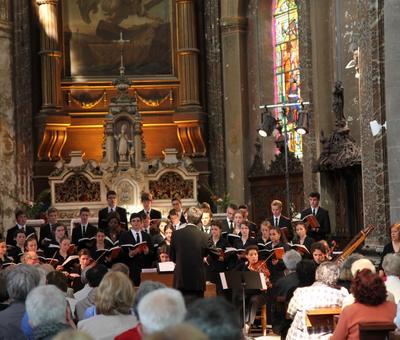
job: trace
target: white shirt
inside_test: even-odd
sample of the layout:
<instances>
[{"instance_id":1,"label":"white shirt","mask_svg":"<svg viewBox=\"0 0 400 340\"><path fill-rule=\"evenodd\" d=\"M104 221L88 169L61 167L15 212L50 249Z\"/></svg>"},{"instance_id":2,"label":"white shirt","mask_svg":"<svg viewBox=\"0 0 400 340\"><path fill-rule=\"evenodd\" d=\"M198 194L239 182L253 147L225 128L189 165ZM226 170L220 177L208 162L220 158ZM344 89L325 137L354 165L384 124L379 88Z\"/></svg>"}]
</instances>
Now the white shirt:
<instances>
[{"instance_id":1,"label":"white shirt","mask_svg":"<svg viewBox=\"0 0 400 340\"><path fill-rule=\"evenodd\" d=\"M142 242L142 236L140 231L138 232L132 229L131 230L132 234L134 238L135 242L139 243ZM139 236L139 242L137 242L137 233Z\"/></svg>"}]
</instances>

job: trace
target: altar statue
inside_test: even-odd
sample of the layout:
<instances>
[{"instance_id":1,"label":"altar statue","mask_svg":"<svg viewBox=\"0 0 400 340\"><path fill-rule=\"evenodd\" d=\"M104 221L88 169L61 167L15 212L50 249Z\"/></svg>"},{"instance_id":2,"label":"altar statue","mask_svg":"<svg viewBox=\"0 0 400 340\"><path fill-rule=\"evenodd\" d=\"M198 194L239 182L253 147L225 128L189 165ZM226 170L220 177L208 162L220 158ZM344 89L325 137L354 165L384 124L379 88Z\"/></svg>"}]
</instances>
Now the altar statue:
<instances>
[{"instance_id":1,"label":"altar statue","mask_svg":"<svg viewBox=\"0 0 400 340\"><path fill-rule=\"evenodd\" d=\"M128 157L130 149L129 148L129 143L131 142L128 135L127 130L128 127L127 124L122 124L120 132L118 135L114 135L117 142L117 150L119 158L119 161L129 161Z\"/></svg>"}]
</instances>

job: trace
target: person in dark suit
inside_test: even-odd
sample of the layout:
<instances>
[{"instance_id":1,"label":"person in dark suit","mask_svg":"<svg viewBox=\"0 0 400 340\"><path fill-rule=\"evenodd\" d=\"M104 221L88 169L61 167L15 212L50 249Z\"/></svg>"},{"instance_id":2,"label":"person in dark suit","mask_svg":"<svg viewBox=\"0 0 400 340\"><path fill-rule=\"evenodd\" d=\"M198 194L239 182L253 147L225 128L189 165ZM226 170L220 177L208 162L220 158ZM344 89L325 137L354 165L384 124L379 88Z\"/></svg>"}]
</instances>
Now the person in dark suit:
<instances>
[{"instance_id":1,"label":"person in dark suit","mask_svg":"<svg viewBox=\"0 0 400 340\"><path fill-rule=\"evenodd\" d=\"M140 277L142 268L150 268L154 259L153 254L153 248L150 235L142 231L142 213L133 213L130 217L130 221L132 228L128 231L123 232L120 237L119 244L122 248L121 256L122 260L129 268L130 277L136 287L140 285ZM147 242L147 244L141 247L132 248L124 245L134 245L143 242Z\"/></svg>"},{"instance_id":2,"label":"person in dark suit","mask_svg":"<svg viewBox=\"0 0 400 340\"><path fill-rule=\"evenodd\" d=\"M175 209L179 217L180 221L182 224L186 224L187 222L183 212L182 203L179 197L174 197L171 199L171 203L174 210Z\"/></svg>"},{"instance_id":3,"label":"person in dark suit","mask_svg":"<svg viewBox=\"0 0 400 340\"><path fill-rule=\"evenodd\" d=\"M232 204L229 204L226 210L226 219L223 220L221 225L223 234L224 233L228 233L231 232L229 231L234 229L234 216L238 208L236 204L230 203Z\"/></svg>"},{"instance_id":4,"label":"person in dark suit","mask_svg":"<svg viewBox=\"0 0 400 340\"><path fill-rule=\"evenodd\" d=\"M250 231L250 235L254 237L255 237L258 231L257 225L253 222L248 219L249 214L248 207L247 205L243 204L238 207L242 214L245 221L249 223Z\"/></svg>"},{"instance_id":5,"label":"person in dark suit","mask_svg":"<svg viewBox=\"0 0 400 340\"><path fill-rule=\"evenodd\" d=\"M30 226L26 225L27 221L27 217L26 213L22 210L18 209L15 213L16 222L17 222L15 226L7 230L6 241L7 245L15 246L16 244L14 237L15 237L17 229L18 230L22 230L24 231L26 236L27 236L33 233L36 237L36 233L34 228Z\"/></svg>"},{"instance_id":6,"label":"person in dark suit","mask_svg":"<svg viewBox=\"0 0 400 340\"><path fill-rule=\"evenodd\" d=\"M151 193L147 192L143 192L141 195L141 201L144 209L139 212L139 213L149 215L151 220L157 219L161 219L162 217L161 212L152 208L152 204L153 198Z\"/></svg>"},{"instance_id":7,"label":"person in dark suit","mask_svg":"<svg viewBox=\"0 0 400 340\"><path fill-rule=\"evenodd\" d=\"M93 225L89 224L88 221L90 215L90 211L88 207L84 207L80 209L80 215L81 223L74 226L72 233L72 243L76 246L77 246L79 250L83 248L89 248L89 245L86 243L82 243L82 241L79 245L79 240L83 238L90 238L95 237L97 232L97 228Z\"/></svg>"},{"instance_id":8,"label":"person in dark suit","mask_svg":"<svg viewBox=\"0 0 400 340\"><path fill-rule=\"evenodd\" d=\"M284 233L287 239L288 240L292 240L293 236L293 230L290 219L289 218L282 215L282 202L278 200L273 200L271 204L272 217L267 220L275 227L279 227Z\"/></svg>"},{"instance_id":9,"label":"person in dark suit","mask_svg":"<svg viewBox=\"0 0 400 340\"><path fill-rule=\"evenodd\" d=\"M46 216L47 214L47 223L41 226L40 229L40 233L39 246L43 248L46 248L54 237L55 237L55 230L56 226L58 223L58 211L55 207L50 207L47 211Z\"/></svg>"},{"instance_id":10,"label":"person in dark suit","mask_svg":"<svg viewBox=\"0 0 400 340\"><path fill-rule=\"evenodd\" d=\"M127 214L126 209L125 209L121 207L117 206L117 195L115 191L111 190L107 192L107 207L103 209L99 210L98 217L98 227L103 230L107 228L109 226L107 225L108 219L108 215L113 212L118 213L120 220L121 227L127 230L128 228Z\"/></svg>"},{"instance_id":11,"label":"person in dark suit","mask_svg":"<svg viewBox=\"0 0 400 340\"><path fill-rule=\"evenodd\" d=\"M310 229L308 233L309 236L316 241L319 241L326 238L328 234L330 234L331 229L329 215L328 211L319 206L320 200L320 194L317 192L312 192L309 196L310 207L306 209L301 212L301 216L302 220L305 216L313 214L315 215L318 222L320 226L316 229Z\"/></svg>"},{"instance_id":12,"label":"person in dark suit","mask_svg":"<svg viewBox=\"0 0 400 340\"><path fill-rule=\"evenodd\" d=\"M174 231L171 242L170 255L171 260L176 264L174 275L173 286L189 299L195 297L203 297L205 289L205 274L203 266L203 259L207 253L207 235L200 230L197 226L201 219L202 214L202 210L196 207L190 207L187 211L187 216L188 224L184 227L178 230Z\"/></svg>"}]
</instances>

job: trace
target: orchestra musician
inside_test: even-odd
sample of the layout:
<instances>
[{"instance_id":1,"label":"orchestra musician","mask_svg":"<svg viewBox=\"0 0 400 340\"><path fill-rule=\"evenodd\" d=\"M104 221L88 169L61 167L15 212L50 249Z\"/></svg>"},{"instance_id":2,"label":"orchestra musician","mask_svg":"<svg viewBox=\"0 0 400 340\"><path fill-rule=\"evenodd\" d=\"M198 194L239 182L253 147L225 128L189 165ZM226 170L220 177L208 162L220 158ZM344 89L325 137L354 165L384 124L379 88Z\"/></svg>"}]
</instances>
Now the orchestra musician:
<instances>
[{"instance_id":1,"label":"orchestra musician","mask_svg":"<svg viewBox=\"0 0 400 340\"><path fill-rule=\"evenodd\" d=\"M246 305L244 325L245 330L246 334L254 322L257 310L261 306L266 303L266 296L264 292L260 290L250 289L246 289L245 293ZM257 245L249 245L245 250L246 261L239 263L235 269L237 271L254 271L252 268L256 266L259 260L258 255L258 249ZM238 291L235 301L237 306L242 306L241 295ZM267 281L269 273L267 269L264 273Z\"/></svg>"}]
</instances>

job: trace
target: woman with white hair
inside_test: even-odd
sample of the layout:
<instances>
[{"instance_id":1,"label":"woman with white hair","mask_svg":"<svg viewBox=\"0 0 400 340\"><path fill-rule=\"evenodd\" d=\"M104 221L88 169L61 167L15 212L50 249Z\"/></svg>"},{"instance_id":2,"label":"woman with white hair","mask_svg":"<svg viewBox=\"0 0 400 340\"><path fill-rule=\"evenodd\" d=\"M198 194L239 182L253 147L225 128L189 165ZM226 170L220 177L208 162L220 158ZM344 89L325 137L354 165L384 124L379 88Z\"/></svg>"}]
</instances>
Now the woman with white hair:
<instances>
[{"instance_id":1,"label":"woman with white hair","mask_svg":"<svg viewBox=\"0 0 400 340\"><path fill-rule=\"evenodd\" d=\"M78 323L78 329L87 333L97 340L113 340L115 336L131 328L137 324L137 320L135 316L131 311L134 299L134 289L132 284L127 275L121 272L108 272L102 280L97 290L95 299L96 315L88 319L83 320Z\"/></svg>"},{"instance_id":2,"label":"woman with white hair","mask_svg":"<svg viewBox=\"0 0 400 340\"><path fill-rule=\"evenodd\" d=\"M339 276L339 269L335 263L329 262L325 262L320 264L316 271L316 281L310 286L296 289L288 307L287 313L293 320L292 324L288 332L286 339L307 339L318 338L323 334L317 333L310 334L307 328L306 321L306 311L311 309L335 306L341 306L344 298L348 295L348 291L344 288L339 288L335 285Z\"/></svg>"}]
</instances>

